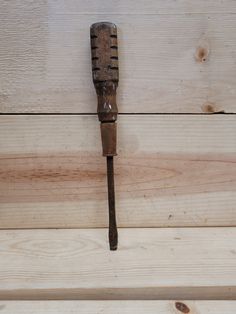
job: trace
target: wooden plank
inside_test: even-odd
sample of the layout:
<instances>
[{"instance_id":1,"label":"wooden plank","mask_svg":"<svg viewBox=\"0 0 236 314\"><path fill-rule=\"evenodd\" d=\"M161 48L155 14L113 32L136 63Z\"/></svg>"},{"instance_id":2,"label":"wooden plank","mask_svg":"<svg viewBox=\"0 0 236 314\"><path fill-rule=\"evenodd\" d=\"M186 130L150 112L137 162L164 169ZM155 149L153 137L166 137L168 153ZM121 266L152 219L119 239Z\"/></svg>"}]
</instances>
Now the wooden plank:
<instances>
[{"instance_id":1,"label":"wooden plank","mask_svg":"<svg viewBox=\"0 0 236 314\"><path fill-rule=\"evenodd\" d=\"M235 193L236 165L235 159L236 143L235 139L236 129L236 116L165 116L146 116L120 116L118 127L118 156L115 160L117 205L118 226L123 227L195 226L236 226L236 197ZM101 155L101 149L99 125L96 116L0 116L0 169L0 228L69 228L107 227L108 215L105 160Z\"/></svg>"},{"instance_id":2,"label":"wooden plank","mask_svg":"<svg viewBox=\"0 0 236 314\"><path fill-rule=\"evenodd\" d=\"M96 109L96 97L91 77L89 37L89 27L91 23L101 20L111 20L117 24L119 29L120 75L120 87L118 91L118 100L120 112L162 113L215 112L221 111L236 112L235 97L236 73L235 54L236 37L234 30L236 26L236 2L231 0L189 1L160 1L152 0L147 4L143 0L101 1L97 5L90 1L61 0L57 1L4 1L1 7L0 34L1 45L0 52L0 112L57 112L94 113Z\"/></svg>"},{"instance_id":3,"label":"wooden plank","mask_svg":"<svg viewBox=\"0 0 236 314\"><path fill-rule=\"evenodd\" d=\"M236 259L235 250L236 228L222 228L188 228L120 229L119 234L119 249L115 252L109 251L107 240L107 229L47 230L0 230L0 299L98 299L227 299L236 299Z\"/></svg>"},{"instance_id":4,"label":"wooden plank","mask_svg":"<svg viewBox=\"0 0 236 314\"><path fill-rule=\"evenodd\" d=\"M152 14L166 14L164 15L173 14L197 14L201 13L206 15L210 13L218 14L227 13L233 14L236 13L236 5L234 0L209 0L206 2L202 0L198 1L198 3L192 0L174 1L176 0L168 0L164 2L161 0L151 0L147 3L145 3L141 0L121 0L118 2L114 0L109 1L109 3L102 1L98 4L88 1L84 2L75 0L61 1L62 0L54 2L49 0L49 5L51 10L58 14L62 14L66 13L73 14L108 14L112 17L118 14L127 14L131 15L136 14ZM46 6L43 2L42 5Z\"/></svg>"},{"instance_id":5,"label":"wooden plank","mask_svg":"<svg viewBox=\"0 0 236 314\"><path fill-rule=\"evenodd\" d=\"M114 312L116 314L129 314L133 313L142 314L144 313L149 314L177 314L186 313L217 314L235 314L236 310L236 301L1 301L0 306L1 314L18 314L22 313L33 314L42 314L46 313L57 314L67 314L65 313L75 314L79 313L84 314L100 314L98 313L110 314Z\"/></svg>"}]
</instances>

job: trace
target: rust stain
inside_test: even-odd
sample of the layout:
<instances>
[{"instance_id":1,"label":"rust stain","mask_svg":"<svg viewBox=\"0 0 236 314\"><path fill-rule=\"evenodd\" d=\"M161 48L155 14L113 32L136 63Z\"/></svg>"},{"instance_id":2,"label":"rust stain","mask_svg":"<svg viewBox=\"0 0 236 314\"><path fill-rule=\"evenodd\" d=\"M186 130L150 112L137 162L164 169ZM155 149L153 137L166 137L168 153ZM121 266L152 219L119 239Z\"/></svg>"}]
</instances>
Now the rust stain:
<instances>
[{"instance_id":1,"label":"rust stain","mask_svg":"<svg viewBox=\"0 0 236 314\"><path fill-rule=\"evenodd\" d=\"M185 304L181 302L176 302L175 305L176 309L181 312L184 313L190 313L190 311L189 307Z\"/></svg>"}]
</instances>

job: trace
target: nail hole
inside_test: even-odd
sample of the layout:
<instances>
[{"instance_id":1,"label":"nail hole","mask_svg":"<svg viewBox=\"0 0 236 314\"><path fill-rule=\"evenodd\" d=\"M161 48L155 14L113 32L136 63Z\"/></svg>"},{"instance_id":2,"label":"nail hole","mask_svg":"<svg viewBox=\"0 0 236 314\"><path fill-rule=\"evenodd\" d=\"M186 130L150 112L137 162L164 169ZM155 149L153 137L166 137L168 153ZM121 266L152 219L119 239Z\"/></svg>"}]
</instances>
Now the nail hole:
<instances>
[{"instance_id":1,"label":"nail hole","mask_svg":"<svg viewBox=\"0 0 236 314\"><path fill-rule=\"evenodd\" d=\"M112 38L117 38L117 35L113 34L109 36Z\"/></svg>"},{"instance_id":2,"label":"nail hole","mask_svg":"<svg viewBox=\"0 0 236 314\"><path fill-rule=\"evenodd\" d=\"M95 67L94 66L93 71L97 71L101 69L99 67Z\"/></svg>"},{"instance_id":3,"label":"nail hole","mask_svg":"<svg viewBox=\"0 0 236 314\"><path fill-rule=\"evenodd\" d=\"M97 38L97 36L95 35L91 35L91 39Z\"/></svg>"},{"instance_id":4,"label":"nail hole","mask_svg":"<svg viewBox=\"0 0 236 314\"><path fill-rule=\"evenodd\" d=\"M118 67L113 67L115 66L109 68L113 70L118 70Z\"/></svg>"},{"instance_id":5,"label":"nail hole","mask_svg":"<svg viewBox=\"0 0 236 314\"><path fill-rule=\"evenodd\" d=\"M92 57L92 60L98 60L100 58L96 57Z\"/></svg>"},{"instance_id":6,"label":"nail hole","mask_svg":"<svg viewBox=\"0 0 236 314\"><path fill-rule=\"evenodd\" d=\"M111 59L114 60L118 60L118 57L116 56L111 56Z\"/></svg>"},{"instance_id":7,"label":"nail hole","mask_svg":"<svg viewBox=\"0 0 236 314\"><path fill-rule=\"evenodd\" d=\"M96 46L91 47L92 50L98 49L98 47Z\"/></svg>"},{"instance_id":8,"label":"nail hole","mask_svg":"<svg viewBox=\"0 0 236 314\"><path fill-rule=\"evenodd\" d=\"M114 49L118 49L117 46L112 46L109 48Z\"/></svg>"}]
</instances>

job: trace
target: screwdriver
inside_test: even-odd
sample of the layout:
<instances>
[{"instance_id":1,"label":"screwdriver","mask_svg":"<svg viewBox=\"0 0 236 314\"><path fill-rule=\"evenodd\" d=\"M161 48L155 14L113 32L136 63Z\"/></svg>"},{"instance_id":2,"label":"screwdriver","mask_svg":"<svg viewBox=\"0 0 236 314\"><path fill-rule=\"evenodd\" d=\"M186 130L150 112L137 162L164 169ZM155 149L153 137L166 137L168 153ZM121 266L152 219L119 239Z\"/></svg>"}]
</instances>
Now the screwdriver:
<instances>
[{"instance_id":1,"label":"screwdriver","mask_svg":"<svg viewBox=\"0 0 236 314\"><path fill-rule=\"evenodd\" d=\"M118 68L118 56L117 33L117 28L115 24L108 22L100 22L91 25L90 29L91 45L92 69L93 82L96 90L98 102L97 110L98 118L101 123L100 127L101 131L103 154L107 159L107 174L108 194L109 216L109 240L110 250L116 250L118 243L118 236L116 220L115 205L114 173L113 156L117 156L116 147L117 138L116 131L116 123L118 111L116 100L116 90L118 86L119 75Z\"/></svg>"}]
</instances>

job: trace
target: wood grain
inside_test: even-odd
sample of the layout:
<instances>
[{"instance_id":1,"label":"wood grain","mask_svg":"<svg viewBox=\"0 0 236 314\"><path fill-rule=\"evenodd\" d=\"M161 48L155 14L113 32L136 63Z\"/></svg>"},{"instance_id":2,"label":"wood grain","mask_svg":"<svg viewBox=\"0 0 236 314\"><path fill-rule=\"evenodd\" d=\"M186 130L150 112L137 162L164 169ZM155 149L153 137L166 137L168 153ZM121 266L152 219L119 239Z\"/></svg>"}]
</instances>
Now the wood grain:
<instances>
[{"instance_id":1,"label":"wood grain","mask_svg":"<svg viewBox=\"0 0 236 314\"><path fill-rule=\"evenodd\" d=\"M0 302L0 306L1 314L43 314L47 313L56 314L77 314L78 312L82 314L109 314L113 313L120 314L130 314L134 313L143 314L143 313L150 314L182 314L177 308L179 303L187 306L190 311L189 313L195 314L199 313L204 314L234 314L236 311L236 301L176 301L4 301Z\"/></svg>"},{"instance_id":2,"label":"wood grain","mask_svg":"<svg viewBox=\"0 0 236 314\"><path fill-rule=\"evenodd\" d=\"M120 116L118 127L118 155L115 159L117 209L118 223L119 227L198 226L236 226L236 194L236 166L235 160L236 143L235 139L236 125L234 116L146 116ZM0 219L0 228L90 228L107 226L108 214L105 159L101 155L99 124L96 116L1 116L0 121Z\"/></svg>"},{"instance_id":3,"label":"wood grain","mask_svg":"<svg viewBox=\"0 0 236 314\"><path fill-rule=\"evenodd\" d=\"M235 60L236 38L234 30L236 26L236 2L231 0L189 1L160 1L153 0L146 3L140 0L100 1L98 5L92 1L52 1L7 1L3 0L1 8L0 31L1 46L0 51L0 112L57 112L94 113L96 109L96 97L92 82L89 40L89 27L93 22L110 20L118 25L119 33L120 85L118 92L119 112L132 113L187 113L236 112L235 100L236 68Z\"/></svg>"},{"instance_id":4,"label":"wood grain","mask_svg":"<svg viewBox=\"0 0 236 314\"><path fill-rule=\"evenodd\" d=\"M104 299L228 299L236 299L236 280L235 276L236 266L235 244L236 234L236 228L224 228L187 228L121 229L119 233L119 250L115 252L109 251L107 240L107 229L55 230L0 230L0 299Z\"/></svg>"}]
</instances>

